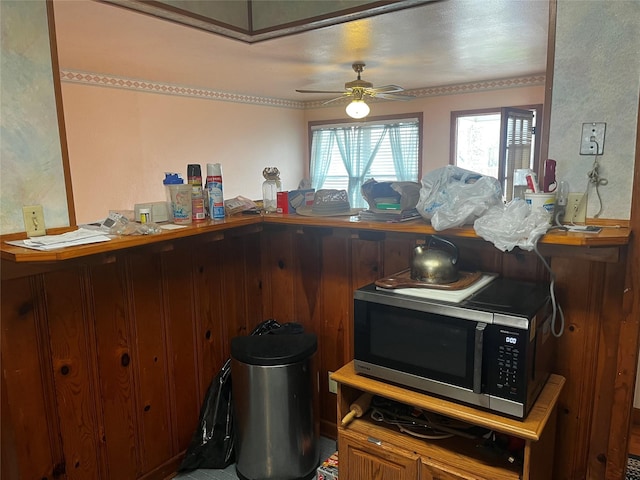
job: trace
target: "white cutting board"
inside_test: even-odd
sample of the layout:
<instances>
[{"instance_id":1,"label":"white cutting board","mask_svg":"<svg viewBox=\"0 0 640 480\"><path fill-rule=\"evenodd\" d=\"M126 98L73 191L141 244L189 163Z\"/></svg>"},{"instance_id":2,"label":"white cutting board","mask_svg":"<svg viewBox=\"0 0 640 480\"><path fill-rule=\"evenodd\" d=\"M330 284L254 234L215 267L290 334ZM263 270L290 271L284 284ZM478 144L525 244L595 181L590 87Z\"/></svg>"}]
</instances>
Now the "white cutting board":
<instances>
[{"instance_id":1,"label":"white cutting board","mask_svg":"<svg viewBox=\"0 0 640 480\"><path fill-rule=\"evenodd\" d=\"M408 288L387 289L389 288L375 287L378 289L386 292L413 296L427 299L443 301L454 303L459 303L488 284L498 276L498 274L486 273L481 276L478 280L471 285L465 288L457 290L448 290L424 288L416 288L414 287Z\"/></svg>"}]
</instances>

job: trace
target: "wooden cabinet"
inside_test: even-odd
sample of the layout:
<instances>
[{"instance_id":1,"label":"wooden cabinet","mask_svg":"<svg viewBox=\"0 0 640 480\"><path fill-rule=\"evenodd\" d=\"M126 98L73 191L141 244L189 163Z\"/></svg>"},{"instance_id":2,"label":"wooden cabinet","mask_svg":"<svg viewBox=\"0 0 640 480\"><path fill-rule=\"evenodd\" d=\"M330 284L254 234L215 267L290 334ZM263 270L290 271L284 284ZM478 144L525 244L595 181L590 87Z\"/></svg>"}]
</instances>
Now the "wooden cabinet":
<instances>
[{"instance_id":1,"label":"wooden cabinet","mask_svg":"<svg viewBox=\"0 0 640 480\"><path fill-rule=\"evenodd\" d=\"M522 462L512 462L505 456L482 447L482 438L465 438L458 436L435 440L427 440L402 433L394 426L374 421L366 414L343 427L338 427L338 442L341 480L382 479L425 480L547 480L552 477L556 419L556 404L565 380L562 376L552 375L527 418L522 421L505 417L392 385L356 374L351 361L331 376L338 384L338 417L343 418L349 411L350 405L363 393L369 393L416 408L522 440Z\"/></svg>"},{"instance_id":2,"label":"wooden cabinet","mask_svg":"<svg viewBox=\"0 0 640 480\"><path fill-rule=\"evenodd\" d=\"M411 480L417 478L419 467L419 457L415 454L396 447L391 444L384 444L371 437L366 437L361 434L345 430L340 436L340 471L349 471L348 478L379 480Z\"/></svg>"}]
</instances>

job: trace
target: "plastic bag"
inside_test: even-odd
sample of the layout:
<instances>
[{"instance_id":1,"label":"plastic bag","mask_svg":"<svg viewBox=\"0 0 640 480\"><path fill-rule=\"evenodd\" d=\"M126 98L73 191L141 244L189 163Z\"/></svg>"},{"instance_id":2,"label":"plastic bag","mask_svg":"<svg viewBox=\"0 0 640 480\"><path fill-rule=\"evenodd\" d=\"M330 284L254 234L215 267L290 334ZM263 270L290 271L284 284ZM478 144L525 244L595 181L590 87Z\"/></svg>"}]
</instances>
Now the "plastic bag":
<instances>
[{"instance_id":1,"label":"plastic bag","mask_svg":"<svg viewBox=\"0 0 640 480\"><path fill-rule=\"evenodd\" d=\"M450 165L430 172L423 176L420 198L416 207L423 218L430 220L433 227L437 231L472 223L492 206L502 204L502 193L500 184L497 179Z\"/></svg>"},{"instance_id":2,"label":"plastic bag","mask_svg":"<svg viewBox=\"0 0 640 480\"><path fill-rule=\"evenodd\" d=\"M194 433L186 455L177 471L188 471L203 468L221 469L227 467L235 460L234 443L235 438L233 430L231 383L230 375L231 371L231 362L229 358L213 380L208 389L202 406L198 423L199 428Z\"/></svg>"},{"instance_id":3,"label":"plastic bag","mask_svg":"<svg viewBox=\"0 0 640 480\"><path fill-rule=\"evenodd\" d=\"M199 415L198 426L193 435L185 457L178 469L179 472L200 469L223 469L235 461L235 445L234 422L232 400L231 359L227 359L219 373L215 376L208 389ZM250 335L277 334L291 334L302 333L303 327L299 324L293 322L282 325L272 318L262 322L252 331Z\"/></svg>"},{"instance_id":4,"label":"plastic bag","mask_svg":"<svg viewBox=\"0 0 640 480\"><path fill-rule=\"evenodd\" d=\"M516 247L526 250L531 251L540 237L545 234L550 227L550 214L541 207L532 209L526 201L517 198L503 206L493 206L481 217L474 222L474 228L476 233L487 241L491 241L500 251L509 251Z\"/></svg>"}]
</instances>

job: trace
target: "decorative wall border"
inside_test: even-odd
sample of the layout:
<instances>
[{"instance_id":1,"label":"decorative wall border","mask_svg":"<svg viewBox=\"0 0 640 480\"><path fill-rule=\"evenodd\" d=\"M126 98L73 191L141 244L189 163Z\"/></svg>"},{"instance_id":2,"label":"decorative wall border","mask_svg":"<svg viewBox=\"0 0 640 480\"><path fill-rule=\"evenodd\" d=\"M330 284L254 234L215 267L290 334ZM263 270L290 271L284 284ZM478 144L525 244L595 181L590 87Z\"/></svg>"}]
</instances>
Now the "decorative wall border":
<instances>
[{"instance_id":1,"label":"decorative wall border","mask_svg":"<svg viewBox=\"0 0 640 480\"><path fill-rule=\"evenodd\" d=\"M105 74L68 70L60 70L61 82L76 83L88 85L122 89L151 93L199 98L213 100L271 106L286 108L305 109L305 102L224 92L209 89L123 77Z\"/></svg>"},{"instance_id":2,"label":"decorative wall border","mask_svg":"<svg viewBox=\"0 0 640 480\"><path fill-rule=\"evenodd\" d=\"M61 82L78 83L88 85L139 91L143 92L170 95L190 97L212 100L296 109L317 108L323 107L324 100L299 101L241 94L188 86L122 77L106 74L69 70L60 70ZM407 90L406 93L418 98L479 92L510 88L545 85L545 74L484 81ZM334 102L332 106L343 102Z\"/></svg>"}]
</instances>

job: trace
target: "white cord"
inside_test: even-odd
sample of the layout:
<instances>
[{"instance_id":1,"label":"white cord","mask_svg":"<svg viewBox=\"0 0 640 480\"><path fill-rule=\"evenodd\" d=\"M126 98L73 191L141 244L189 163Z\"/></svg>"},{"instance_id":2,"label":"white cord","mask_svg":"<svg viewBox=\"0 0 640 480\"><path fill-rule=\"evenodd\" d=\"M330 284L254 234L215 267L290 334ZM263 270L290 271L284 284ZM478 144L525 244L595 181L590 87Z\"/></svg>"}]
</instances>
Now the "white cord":
<instances>
[{"instance_id":1,"label":"white cord","mask_svg":"<svg viewBox=\"0 0 640 480\"><path fill-rule=\"evenodd\" d=\"M535 239L533 249L538 256L549 273L551 278L550 285L550 293L552 308L551 333L556 337L562 336L565 328L565 320L563 311L561 307L558 303L555 296L555 274L545 259L540 253L537 247L537 243L538 239ZM559 317L560 325L559 331L557 331L556 322Z\"/></svg>"}]
</instances>

